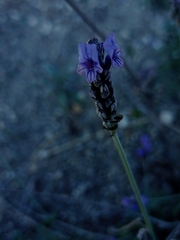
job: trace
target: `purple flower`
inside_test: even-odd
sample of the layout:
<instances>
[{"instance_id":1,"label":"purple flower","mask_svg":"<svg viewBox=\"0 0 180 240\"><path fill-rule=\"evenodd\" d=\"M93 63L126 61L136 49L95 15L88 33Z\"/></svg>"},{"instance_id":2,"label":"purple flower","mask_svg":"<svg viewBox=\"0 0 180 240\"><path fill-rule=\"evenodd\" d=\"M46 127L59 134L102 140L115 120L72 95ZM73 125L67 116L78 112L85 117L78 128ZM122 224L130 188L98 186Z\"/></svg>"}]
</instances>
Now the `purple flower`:
<instances>
[{"instance_id":1,"label":"purple flower","mask_svg":"<svg viewBox=\"0 0 180 240\"><path fill-rule=\"evenodd\" d=\"M116 240L116 238L112 236L111 236L109 240Z\"/></svg>"},{"instance_id":2,"label":"purple flower","mask_svg":"<svg viewBox=\"0 0 180 240\"><path fill-rule=\"evenodd\" d=\"M140 138L140 140L141 146L136 149L136 154L140 157L146 157L152 150L152 146L151 141L148 135L147 134L143 134Z\"/></svg>"},{"instance_id":3,"label":"purple flower","mask_svg":"<svg viewBox=\"0 0 180 240\"><path fill-rule=\"evenodd\" d=\"M123 65L123 61L121 57L121 51L117 44L115 42L114 38L114 34L110 34L103 44L103 46L105 50L108 54L109 58L111 59L111 63L113 67L122 67Z\"/></svg>"},{"instance_id":4,"label":"purple flower","mask_svg":"<svg viewBox=\"0 0 180 240\"><path fill-rule=\"evenodd\" d=\"M133 197L128 197L124 196L122 199L121 203L123 207L126 207L131 209L132 210L133 210L137 211L138 209L138 205L136 199ZM145 195L141 195L141 199L144 205L147 205L148 203L148 199Z\"/></svg>"},{"instance_id":5,"label":"purple flower","mask_svg":"<svg viewBox=\"0 0 180 240\"><path fill-rule=\"evenodd\" d=\"M99 63L98 56L98 52L95 44L88 44L82 43L78 45L79 59L79 63L77 69L77 73L81 75L85 73L87 82L91 83L96 80L97 72L101 74L103 70Z\"/></svg>"},{"instance_id":6,"label":"purple flower","mask_svg":"<svg viewBox=\"0 0 180 240\"><path fill-rule=\"evenodd\" d=\"M142 158L146 156L146 154L143 148L142 147L138 147L136 150L136 154L140 157L142 157Z\"/></svg>"},{"instance_id":7,"label":"purple flower","mask_svg":"<svg viewBox=\"0 0 180 240\"><path fill-rule=\"evenodd\" d=\"M146 153L148 153L152 151L152 147L150 139L148 135L147 134L143 134L140 138L141 145Z\"/></svg>"}]
</instances>

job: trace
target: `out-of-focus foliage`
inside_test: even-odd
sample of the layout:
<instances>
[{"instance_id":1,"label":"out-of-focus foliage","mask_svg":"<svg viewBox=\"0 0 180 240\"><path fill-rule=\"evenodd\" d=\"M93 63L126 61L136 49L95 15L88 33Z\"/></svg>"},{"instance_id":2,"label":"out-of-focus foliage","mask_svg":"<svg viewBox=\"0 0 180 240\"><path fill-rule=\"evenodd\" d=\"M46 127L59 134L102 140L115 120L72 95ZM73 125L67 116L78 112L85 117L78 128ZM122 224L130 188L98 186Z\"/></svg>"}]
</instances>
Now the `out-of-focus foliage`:
<instances>
[{"instance_id":1,"label":"out-of-focus foliage","mask_svg":"<svg viewBox=\"0 0 180 240\"><path fill-rule=\"evenodd\" d=\"M119 238L119 229L128 229L130 223L140 215L122 165L118 161L118 157L108 131L103 130L92 100L89 96L89 86L84 78L76 73L78 62L78 44L86 42L91 37L97 37L101 43L111 32L115 35L117 43L120 47L126 64L123 69L112 69L111 76L118 104L118 111L124 115L117 131L125 150L142 195L147 199L146 205L150 214L159 220L153 222L159 240L167 238L180 220L180 208L179 203L180 183L180 137L179 109L180 95L180 30L177 19L173 17L173 1L165 0L148 0L144 1L124 0L91 1L71 0L76 6L64 0L1 0L0 5L0 141L1 150L0 173L0 240L25 239L96 240L94 239L113 240ZM124 199L133 200L125 206ZM99 34L93 27L94 26L103 34ZM164 227L165 220L169 227Z\"/></svg>"}]
</instances>

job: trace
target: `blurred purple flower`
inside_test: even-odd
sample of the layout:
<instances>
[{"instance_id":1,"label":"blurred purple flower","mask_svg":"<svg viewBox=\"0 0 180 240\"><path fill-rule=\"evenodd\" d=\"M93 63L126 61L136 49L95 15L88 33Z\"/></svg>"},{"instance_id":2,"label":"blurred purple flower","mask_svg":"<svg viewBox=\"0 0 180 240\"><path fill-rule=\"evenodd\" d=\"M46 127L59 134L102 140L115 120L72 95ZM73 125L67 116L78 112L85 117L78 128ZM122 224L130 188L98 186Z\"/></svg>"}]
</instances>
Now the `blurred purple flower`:
<instances>
[{"instance_id":1,"label":"blurred purple flower","mask_svg":"<svg viewBox=\"0 0 180 240\"><path fill-rule=\"evenodd\" d=\"M116 240L116 238L112 236L111 236L109 240Z\"/></svg>"},{"instance_id":2,"label":"blurred purple flower","mask_svg":"<svg viewBox=\"0 0 180 240\"><path fill-rule=\"evenodd\" d=\"M121 203L123 207L126 207L131 209L132 210L137 211L138 209L138 205L136 199L133 197L125 197L127 196L123 197ZM144 194L143 196L142 194L141 199L143 203L143 204L147 205L148 201L148 199Z\"/></svg>"},{"instance_id":3,"label":"blurred purple flower","mask_svg":"<svg viewBox=\"0 0 180 240\"><path fill-rule=\"evenodd\" d=\"M79 59L79 63L77 69L77 73L81 75L85 73L87 82L92 83L95 79L96 81L97 72L100 73L103 71L103 70L99 63L98 56L98 52L95 44L88 44L82 43L78 45Z\"/></svg>"},{"instance_id":4,"label":"blurred purple flower","mask_svg":"<svg viewBox=\"0 0 180 240\"><path fill-rule=\"evenodd\" d=\"M124 207L128 207L130 204L130 198L125 196L124 198L123 196L121 203Z\"/></svg>"},{"instance_id":5,"label":"blurred purple flower","mask_svg":"<svg viewBox=\"0 0 180 240\"><path fill-rule=\"evenodd\" d=\"M143 134L140 138L140 142L142 146L146 152L151 152L152 151L152 147L150 139L148 135L147 134Z\"/></svg>"},{"instance_id":6,"label":"blurred purple flower","mask_svg":"<svg viewBox=\"0 0 180 240\"><path fill-rule=\"evenodd\" d=\"M113 67L122 67L124 63L121 57L121 51L117 44L115 42L114 38L114 34L110 34L106 40L104 41L103 46L105 50L108 54L108 56L111 60L111 63Z\"/></svg>"},{"instance_id":7,"label":"blurred purple flower","mask_svg":"<svg viewBox=\"0 0 180 240\"><path fill-rule=\"evenodd\" d=\"M152 146L151 141L148 135L147 134L143 134L140 138L140 142L141 146L136 149L136 154L140 157L144 157L148 155L152 150Z\"/></svg>"},{"instance_id":8,"label":"blurred purple flower","mask_svg":"<svg viewBox=\"0 0 180 240\"><path fill-rule=\"evenodd\" d=\"M137 156L142 157L143 157L147 154L144 153L144 149L142 147L138 147L136 150L136 152Z\"/></svg>"}]
</instances>

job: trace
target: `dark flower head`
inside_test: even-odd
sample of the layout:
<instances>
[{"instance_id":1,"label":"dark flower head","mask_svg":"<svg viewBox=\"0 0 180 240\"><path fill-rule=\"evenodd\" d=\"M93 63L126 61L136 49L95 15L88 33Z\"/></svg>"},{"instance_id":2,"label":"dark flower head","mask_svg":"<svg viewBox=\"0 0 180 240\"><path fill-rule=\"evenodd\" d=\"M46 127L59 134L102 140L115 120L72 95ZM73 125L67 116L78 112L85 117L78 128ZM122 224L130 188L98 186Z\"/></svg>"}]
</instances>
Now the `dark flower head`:
<instances>
[{"instance_id":1,"label":"dark flower head","mask_svg":"<svg viewBox=\"0 0 180 240\"><path fill-rule=\"evenodd\" d=\"M77 73L81 75L85 73L87 82L91 83L96 80L97 72L101 74L103 70L99 63L98 56L98 52L95 44L88 44L82 43L78 45L79 59L79 63L77 69Z\"/></svg>"},{"instance_id":2,"label":"dark flower head","mask_svg":"<svg viewBox=\"0 0 180 240\"><path fill-rule=\"evenodd\" d=\"M77 74L84 74L86 77L86 79L90 86L90 95L95 103L97 114L101 118L103 127L104 129L111 130L113 135L118 126L118 122L124 117L120 114L117 114L117 102L114 95L114 91L113 86L111 80L111 74L110 69L112 65L122 67L123 61L120 56L121 54L119 47L115 44L114 40L114 36L115 35L111 34L104 43L99 43L98 39L94 38L90 38L86 44L82 43L78 45L79 57L79 63L77 69ZM104 60L105 49L107 52L106 58Z\"/></svg>"},{"instance_id":3,"label":"dark flower head","mask_svg":"<svg viewBox=\"0 0 180 240\"><path fill-rule=\"evenodd\" d=\"M103 44L103 46L105 50L108 54L108 56L111 60L111 63L113 67L122 67L123 65L123 61L121 57L121 51L117 44L115 42L114 38L114 34L110 34Z\"/></svg>"}]
</instances>

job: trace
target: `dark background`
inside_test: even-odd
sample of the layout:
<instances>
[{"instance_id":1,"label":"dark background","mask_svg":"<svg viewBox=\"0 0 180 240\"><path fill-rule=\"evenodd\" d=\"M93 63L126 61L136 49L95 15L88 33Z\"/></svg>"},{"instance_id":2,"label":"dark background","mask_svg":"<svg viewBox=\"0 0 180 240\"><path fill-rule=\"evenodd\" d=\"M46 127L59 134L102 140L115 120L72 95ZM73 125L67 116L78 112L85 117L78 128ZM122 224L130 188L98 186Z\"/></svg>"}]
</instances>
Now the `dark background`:
<instances>
[{"instance_id":1,"label":"dark background","mask_svg":"<svg viewBox=\"0 0 180 240\"><path fill-rule=\"evenodd\" d=\"M89 95L89 88L84 76L79 76L76 72L78 61L77 45L81 42L85 42L91 37L97 37L101 42L111 33L115 34L116 43L120 46L126 64L123 69L112 69L112 79L118 103L118 111L125 116L117 130L145 203L151 216L156 218L154 225L159 239L166 239L180 219L180 173L180 126L179 122L180 114L180 29L178 24L180 13L170 1L157 1L111 0L102 1L72 0L80 12L66 0L0 0L0 7L0 181L0 239L38 240L63 239L101 239L134 239L137 233L128 228L124 237L120 228L136 219L138 228L141 224L136 218L139 214L132 190L108 131L102 129L101 121L96 114L94 104ZM170 228L157 226L157 221L167 221Z\"/></svg>"}]
</instances>

